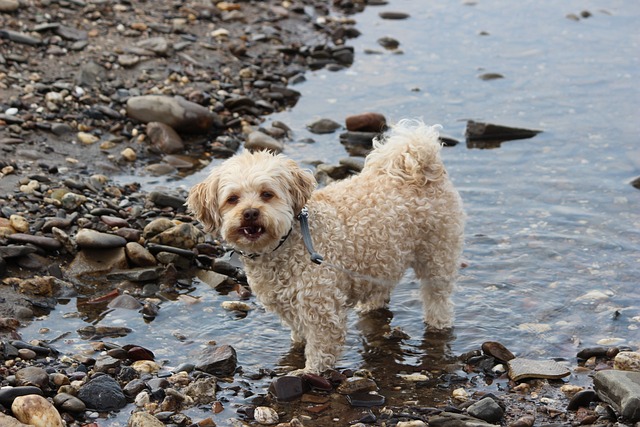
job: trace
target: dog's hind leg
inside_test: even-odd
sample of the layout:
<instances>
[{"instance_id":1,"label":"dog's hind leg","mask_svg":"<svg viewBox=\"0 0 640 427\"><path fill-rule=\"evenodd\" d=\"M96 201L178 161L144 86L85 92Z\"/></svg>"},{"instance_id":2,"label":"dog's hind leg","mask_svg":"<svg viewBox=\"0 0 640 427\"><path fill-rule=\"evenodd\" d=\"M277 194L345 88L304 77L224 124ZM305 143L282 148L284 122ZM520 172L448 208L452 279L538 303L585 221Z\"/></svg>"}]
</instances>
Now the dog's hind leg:
<instances>
[{"instance_id":1,"label":"dog's hind leg","mask_svg":"<svg viewBox=\"0 0 640 427\"><path fill-rule=\"evenodd\" d=\"M420 290L423 303L425 324L437 329L445 329L453 326L454 310L451 298L458 275L459 259L462 248L462 236L451 232L447 237L446 233L433 235L430 240L421 244L416 254L416 261L412 266L421 284Z\"/></svg>"}]
</instances>

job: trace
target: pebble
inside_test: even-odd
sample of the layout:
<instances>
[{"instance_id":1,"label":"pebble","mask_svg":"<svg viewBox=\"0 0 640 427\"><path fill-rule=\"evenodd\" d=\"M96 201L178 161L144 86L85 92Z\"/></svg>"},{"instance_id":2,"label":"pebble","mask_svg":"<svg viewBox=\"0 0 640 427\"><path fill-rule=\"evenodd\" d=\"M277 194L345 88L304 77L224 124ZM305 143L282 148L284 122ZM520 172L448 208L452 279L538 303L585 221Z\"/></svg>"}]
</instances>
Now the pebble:
<instances>
[{"instance_id":1,"label":"pebble","mask_svg":"<svg viewBox=\"0 0 640 427\"><path fill-rule=\"evenodd\" d=\"M137 158L137 156L136 152L132 148L128 147L126 148L120 152L121 157L126 161L130 162L134 162Z\"/></svg>"},{"instance_id":2,"label":"pebble","mask_svg":"<svg viewBox=\"0 0 640 427\"><path fill-rule=\"evenodd\" d=\"M311 132L317 134L324 134L331 133L340 128L342 128L340 124L333 120L324 118L326 119L321 119L313 122L307 125L307 129Z\"/></svg>"},{"instance_id":3,"label":"pebble","mask_svg":"<svg viewBox=\"0 0 640 427\"><path fill-rule=\"evenodd\" d=\"M12 12L16 11L20 6L20 2L17 0L0 0L0 12L6 12L4 13Z\"/></svg>"},{"instance_id":4,"label":"pebble","mask_svg":"<svg viewBox=\"0 0 640 427\"><path fill-rule=\"evenodd\" d=\"M127 423L127 427L163 427L166 425L157 418L151 414L146 412L134 412L130 417Z\"/></svg>"},{"instance_id":5,"label":"pebble","mask_svg":"<svg viewBox=\"0 0 640 427\"><path fill-rule=\"evenodd\" d=\"M467 412L472 416L494 424L498 423L502 418L504 414L504 410L492 397L486 397L471 405L467 408Z\"/></svg>"},{"instance_id":6,"label":"pebble","mask_svg":"<svg viewBox=\"0 0 640 427\"><path fill-rule=\"evenodd\" d=\"M49 249L56 250L61 248L62 244L57 240L53 238L44 236L34 235L22 233L15 233L8 236L9 240L20 243L31 244L44 249Z\"/></svg>"},{"instance_id":7,"label":"pebble","mask_svg":"<svg viewBox=\"0 0 640 427\"><path fill-rule=\"evenodd\" d=\"M9 220L10 222L10 226L18 232L23 233L27 233L29 230L29 224L27 220L22 216L14 214L10 216Z\"/></svg>"},{"instance_id":8,"label":"pebble","mask_svg":"<svg viewBox=\"0 0 640 427\"><path fill-rule=\"evenodd\" d=\"M143 267L155 266L157 263L156 259L145 247L140 244L136 242L128 242L125 247L125 251L128 259L134 266Z\"/></svg>"},{"instance_id":9,"label":"pebble","mask_svg":"<svg viewBox=\"0 0 640 427\"><path fill-rule=\"evenodd\" d=\"M175 130L167 124L159 122L148 122L146 129L146 133L154 147L156 147L160 152L170 154L184 152L185 148L183 141Z\"/></svg>"},{"instance_id":10,"label":"pebble","mask_svg":"<svg viewBox=\"0 0 640 427\"><path fill-rule=\"evenodd\" d=\"M279 422L279 417L277 413L273 408L262 406L257 406L254 411L254 418L259 424L266 425L270 425L275 424Z\"/></svg>"},{"instance_id":11,"label":"pebble","mask_svg":"<svg viewBox=\"0 0 640 427\"><path fill-rule=\"evenodd\" d=\"M65 425L59 413L49 401L43 397L38 395L18 396L12 403L11 408L13 415L21 422L32 425L35 427L64 427Z\"/></svg>"},{"instance_id":12,"label":"pebble","mask_svg":"<svg viewBox=\"0 0 640 427\"><path fill-rule=\"evenodd\" d=\"M270 151L274 153L281 153L284 149L284 144L276 139L260 131L253 131L248 135L244 145L245 149L252 151L259 151L263 150Z\"/></svg>"},{"instance_id":13,"label":"pebble","mask_svg":"<svg viewBox=\"0 0 640 427\"><path fill-rule=\"evenodd\" d=\"M89 133L83 132L79 132L76 136L81 143L86 145L93 144L99 141L101 139L100 138L96 136Z\"/></svg>"},{"instance_id":14,"label":"pebble","mask_svg":"<svg viewBox=\"0 0 640 427\"><path fill-rule=\"evenodd\" d=\"M345 120L345 124L348 131L374 132L378 133L385 130L387 121L383 114L371 112L369 113L365 113L347 116Z\"/></svg>"},{"instance_id":15,"label":"pebble","mask_svg":"<svg viewBox=\"0 0 640 427\"><path fill-rule=\"evenodd\" d=\"M379 13L379 15L382 19L393 20L402 20L407 19L411 16L408 13L391 11L384 11Z\"/></svg>"},{"instance_id":16,"label":"pebble","mask_svg":"<svg viewBox=\"0 0 640 427\"><path fill-rule=\"evenodd\" d=\"M622 370L627 371L633 371L640 372L640 352L622 351L615 356L614 361L614 369Z\"/></svg>"}]
</instances>

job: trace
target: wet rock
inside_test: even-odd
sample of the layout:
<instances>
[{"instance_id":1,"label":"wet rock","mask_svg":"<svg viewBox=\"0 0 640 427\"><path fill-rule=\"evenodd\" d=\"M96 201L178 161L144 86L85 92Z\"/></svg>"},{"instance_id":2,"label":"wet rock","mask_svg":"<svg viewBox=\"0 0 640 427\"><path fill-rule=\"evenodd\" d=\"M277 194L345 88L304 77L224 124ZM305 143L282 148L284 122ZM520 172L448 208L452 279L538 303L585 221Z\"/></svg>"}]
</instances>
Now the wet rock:
<instances>
[{"instance_id":1,"label":"wet rock","mask_svg":"<svg viewBox=\"0 0 640 427\"><path fill-rule=\"evenodd\" d=\"M319 375L310 373L306 373L301 376L301 379L313 389L325 391L331 391L333 388L332 384L325 378Z\"/></svg>"},{"instance_id":2,"label":"wet rock","mask_svg":"<svg viewBox=\"0 0 640 427\"><path fill-rule=\"evenodd\" d=\"M495 425L473 417L464 414L460 414L449 412L443 412L435 416L429 417L428 424L431 427L489 427Z\"/></svg>"},{"instance_id":3,"label":"wet rock","mask_svg":"<svg viewBox=\"0 0 640 427\"><path fill-rule=\"evenodd\" d=\"M178 133L173 128L166 124L158 122L151 122L147 124L146 132L152 144L161 152L171 154L184 152L184 144Z\"/></svg>"},{"instance_id":4,"label":"wet rock","mask_svg":"<svg viewBox=\"0 0 640 427\"><path fill-rule=\"evenodd\" d=\"M32 366L26 367L17 371L15 375L16 379L16 384L19 386L34 386L43 389L48 388L49 380L49 376L47 372L43 368Z\"/></svg>"},{"instance_id":5,"label":"wet rock","mask_svg":"<svg viewBox=\"0 0 640 427\"><path fill-rule=\"evenodd\" d=\"M340 165L346 167L348 171L357 173L361 172L364 167L364 158L360 157L349 157L347 158L343 158L339 160Z\"/></svg>"},{"instance_id":6,"label":"wet rock","mask_svg":"<svg viewBox=\"0 0 640 427\"><path fill-rule=\"evenodd\" d=\"M101 375L95 377L81 387L78 391L77 397L84 402L87 408L100 411L110 411L120 409L127 405L126 398L119 385L113 378L107 375Z\"/></svg>"},{"instance_id":7,"label":"wet rock","mask_svg":"<svg viewBox=\"0 0 640 427\"><path fill-rule=\"evenodd\" d=\"M599 398L610 404L625 418L630 421L635 422L640 421L640 372L635 372L612 370L604 370L596 373L594 377L594 388Z\"/></svg>"},{"instance_id":8,"label":"wet rock","mask_svg":"<svg viewBox=\"0 0 640 427\"><path fill-rule=\"evenodd\" d=\"M16 397L30 395L42 395L43 393L42 388L35 386L19 386L15 387L6 387L0 388L0 404L6 407L10 407Z\"/></svg>"},{"instance_id":9,"label":"wet rock","mask_svg":"<svg viewBox=\"0 0 640 427\"><path fill-rule=\"evenodd\" d=\"M157 262L154 256L145 248L137 242L128 242L125 247L125 252L129 261L135 266L144 267L155 266Z\"/></svg>"},{"instance_id":10,"label":"wet rock","mask_svg":"<svg viewBox=\"0 0 640 427\"><path fill-rule=\"evenodd\" d=\"M609 351L610 351L610 347L597 346L599 347L591 347L580 350L577 354L577 358L585 360L589 359L592 357L606 357Z\"/></svg>"},{"instance_id":11,"label":"wet rock","mask_svg":"<svg viewBox=\"0 0 640 427\"><path fill-rule=\"evenodd\" d=\"M266 425L270 425L278 423L279 419L277 412L273 409L269 407L263 406L257 406L254 411L254 418L259 424Z\"/></svg>"},{"instance_id":12,"label":"wet rock","mask_svg":"<svg viewBox=\"0 0 640 427\"><path fill-rule=\"evenodd\" d=\"M171 207L175 209L179 209L184 208L185 202L186 204L186 199L182 197L176 196L162 192L156 191L151 191L148 196L149 200L158 206L163 207Z\"/></svg>"},{"instance_id":13,"label":"wet rock","mask_svg":"<svg viewBox=\"0 0 640 427\"><path fill-rule=\"evenodd\" d=\"M465 133L468 148L496 148L500 146L502 142L512 140L525 139L532 138L542 131L497 125L468 120Z\"/></svg>"},{"instance_id":14,"label":"wet rock","mask_svg":"<svg viewBox=\"0 0 640 427\"><path fill-rule=\"evenodd\" d=\"M127 242L123 237L111 234L99 232L91 229L80 229L77 234L75 239L78 246L82 249L110 249L124 247Z\"/></svg>"},{"instance_id":15,"label":"wet rock","mask_svg":"<svg viewBox=\"0 0 640 427\"><path fill-rule=\"evenodd\" d=\"M56 409L48 400L41 396L37 395L21 396L16 398L11 406L12 413L19 421L26 424L30 424L36 427L64 427L65 425L60 415Z\"/></svg>"},{"instance_id":16,"label":"wet rock","mask_svg":"<svg viewBox=\"0 0 640 427\"><path fill-rule=\"evenodd\" d=\"M638 178L633 179L630 184L635 188L638 189L640 189L640 177L636 177Z\"/></svg>"},{"instance_id":17,"label":"wet rock","mask_svg":"<svg viewBox=\"0 0 640 427\"><path fill-rule=\"evenodd\" d=\"M163 427L166 425L157 418L151 414L147 412L136 412L132 414L127 423L127 427Z\"/></svg>"},{"instance_id":18,"label":"wet rock","mask_svg":"<svg viewBox=\"0 0 640 427\"><path fill-rule=\"evenodd\" d=\"M377 390L377 385L374 380L370 378L360 377L352 377L347 379L337 387L337 392L343 394L351 394L364 393Z\"/></svg>"},{"instance_id":19,"label":"wet rock","mask_svg":"<svg viewBox=\"0 0 640 427\"><path fill-rule=\"evenodd\" d=\"M353 132L357 131L362 132L373 132L378 133L384 131L386 127L386 119L383 114L370 112L371 113L363 113L346 117L345 122L347 130Z\"/></svg>"},{"instance_id":20,"label":"wet rock","mask_svg":"<svg viewBox=\"0 0 640 427\"><path fill-rule=\"evenodd\" d=\"M584 408L588 408L590 403L594 400L596 396L596 392L592 390L581 390L573 395L569 402L567 406L567 410L572 411L577 410L582 407Z\"/></svg>"},{"instance_id":21,"label":"wet rock","mask_svg":"<svg viewBox=\"0 0 640 427\"><path fill-rule=\"evenodd\" d=\"M113 271L107 274L107 279L115 281L116 280L126 280L134 282L142 282L146 281L155 280L159 278L162 271L162 267L144 267L120 270L121 271Z\"/></svg>"},{"instance_id":22,"label":"wet rock","mask_svg":"<svg viewBox=\"0 0 640 427\"><path fill-rule=\"evenodd\" d=\"M183 223L166 230L149 239L149 243L171 246L188 250L193 248L198 244L204 242L204 234L202 231L191 224L187 223Z\"/></svg>"},{"instance_id":23,"label":"wet rock","mask_svg":"<svg viewBox=\"0 0 640 427\"><path fill-rule=\"evenodd\" d=\"M392 11L384 11L379 13L380 18L390 20L402 20L407 19L411 16L408 13Z\"/></svg>"},{"instance_id":24,"label":"wet rock","mask_svg":"<svg viewBox=\"0 0 640 427\"><path fill-rule=\"evenodd\" d=\"M494 424L499 422L502 418L504 414L504 410L492 397L486 397L469 406L467 409L468 414L474 417Z\"/></svg>"},{"instance_id":25,"label":"wet rock","mask_svg":"<svg viewBox=\"0 0 640 427\"><path fill-rule=\"evenodd\" d=\"M515 358L515 355L511 352L503 345L497 342L488 341L482 344L482 350L486 355L491 356L498 360L502 362L507 362Z\"/></svg>"},{"instance_id":26,"label":"wet rock","mask_svg":"<svg viewBox=\"0 0 640 427\"><path fill-rule=\"evenodd\" d=\"M570 370L564 366L552 360L540 361L522 358L516 358L508 361L509 376L512 380L517 381L527 378L534 378L557 379L570 375Z\"/></svg>"},{"instance_id":27,"label":"wet rock","mask_svg":"<svg viewBox=\"0 0 640 427\"><path fill-rule=\"evenodd\" d=\"M110 356L106 355L100 355L96 360L94 367L94 371L107 373L114 374L117 368L120 366L121 362L120 360Z\"/></svg>"},{"instance_id":28,"label":"wet rock","mask_svg":"<svg viewBox=\"0 0 640 427\"><path fill-rule=\"evenodd\" d=\"M313 133L318 134L324 134L331 133L340 128L341 126L340 124L330 119L321 119L311 123L307 126L308 130Z\"/></svg>"},{"instance_id":29,"label":"wet rock","mask_svg":"<svg viewBox=\"0 0 640 427\"><path fill-rule=\"evenodd\" d=\"M385 397L376 393L353 393L351 394L347 394L346 398L350 405L354 407L367 407L380 406L384 405L385 401Z\"/></svg>"},{"instance_id":30,"label":"wet rock","mask_svg":"<svg viewBox=\"0 0 640 427\"><path fill-rule=\"evenodd\" d=\"M622 351L615 356L614 361L614 369L628 371L633 371L640 372L640 352Z\"/></svg>"},{"instance_id":31,"label":"wet rock","mask_svg":"<svg viewBox=\"0 0 640 427\"><path fill-rule=\"evenodd\" d=\"M36 248L30 246L12 245L7 246L0 246L0 258L9 258L20 257L28 255L36 251Z\"/></svg>"},{"instance_id":32,"label":"wet rock","mask_svg":"<svg viewBox=\"0 0 640 427\"><path fill-rule=\"evenodd\" d=\"M361 156L363 157L371 151L373 146L373 139L379 134L376 132L348 131L340 134L340 141L351 156Z\"/></svg>"},{"instance_id":33,"label":"wet rock","mask_svg":"<svg viewBox=\"0 0 640 427\"><path fill-rule=\"evenodd\" d=\"M531 427L534 425L535 421L535 417L530 415L526 415L526 416L521 417L516 420L508 425L508 427Z\"/></svg>"},{"instance_id":34,"label":"wet rock","mask_svg":"<svg viewBox=\"0 0 640 427\"><path fill-rule=\"evenodd\" d=\"M66 274L77 277L83 276L88 277L102 277L106 273L115 270L128 268L128 264L124 247L104 250L86 249L79 252L71 263Z\"/></svg>"},{"instance_id":35,"label":"wet rock","mask_svg":"<svg viewBox=\"0 0 640 427\"><path fill-rule=\"evenodd\" d=\"M489 73L484 73L478 76L479 79L485 81L495 80L504 78L503 74L497 73L487 72Z\"/></svg>"},{"instance_id":36,"label":"wet rock","mask_svg":"<svg viewBox=\"0 0 640 427\"><path fill-rule=\"evenodd\" d=\"M377 40L377 43L386 49L390 50L394 50L398 48L400 43L397 39L390 37L382 37Z\"/></svg>"},{"instance_id":37,"label":"wet rock","mask_svg":"<svg viewBox=\"0 0 640 427\"><path fill-rule=\"evenodd\" d=\"M231 311L234 311L247 312L251 310L251 306L248 304L244 302L240 301L223 301L221 305L223 309Z\"/></svg>"},{"instance_id":38,"label":"wet rock","mask_svg":"<svg viewBox=\"0 0 640 427\"><path fill-rule=\"evenodd\" d=\"M189 101L181 97L171 97L155 95L145 95L130 98L127 102L126 108L128 116L144 123L155 122L160 122L166 124L179 132L194 133L204 133L212 129L220 121L217 115L200 105Z\"/></svg>"},{"instance_id":39,"label":"wet rock","mask_svg":"<svg viewBox=\"0 0 640 427\"><path fill-rule=\"evenodd\" d=\"M218 347L210 347L206 348L202 351L198 361L196 363L196 369L213 375L220 376L231 375L235 372L237 365L237 357L235 349L228 345L222 345Z\"/></svg>"},{"instance_id":40,"label":"wet rock","mask_svg":"<svg viewBox=\"0 0 640 427\"><path fill-rule=\"evenodd\" d=\"M55 239L50 237L42 236L20 233L15 233L8 236L9 240L20 243L31 244L46 250L55 250L59 249L63 246L59 241Z\"/></svg>"},{"instance_id":41,"label":"wet rock","mask_svg":"<svg viewBox=\"0 0 640 427\"><path fill-rule=\"evenodd\" d=\"M67 412L78 413L84 412L86 409L86 405L81 400L74 396L70 394L66 393L58 393L53 399L54 405L60 409Z\"/></svg>"},{"instance_id":42,"label":"wet rock","mask_svg":"<svg viewBox=\"0 0 640 427\"><path fill-rule=\"evenodd\" d=\"M107 337L122 337L127 335L133 331L129 328L124 327L104 326L87 326L77 330L78 333L82 338L95 340Z\"/></svg>"},{"instance_id":43,"label":"wet rock","mask_svg":"<svg viewBox=\"0 0 640 427\"><path fill-rule=\"evenodd\" d=\"M281 153L284 149L284 144L276 139L260 131L253 131L248 135L244 145L245 149L252 151L259 151L263 150L270 151L276 153Z\"/></svg>"},{"instance_id":44,"label":"wet rock","mask_svg":"<svg viewBox=\"0 0 640 427\"><path fill-rule=\"evenodd\" d=\"M284 376L273 379L268 391L275 396L279 402L288 402L298 399L303 395L304 391L303 382L301 378L297 376Z\"/></svg>"},{"instance_id":45,"label":"wet rock","mask_svg":"<svg viewBox=\"0 0 640 427\"><path fill-rule=\"evenodd\" d=\"M154 236L158 234L175 226L176 224L169 219L163 217L154 220L145 226L143 230L143 238L147 240L151 239Z\"/></svg>"},{"instance_id":46,"label":"wet rock","mask_svg":"<svg viewBox=\"0 0 640 427\"><path fill-rule=\"evenodd\" d=\"M216 393L217 379L214 377L206 377L204 378L200 378L192 382L183 389L183 393L193 399L196 404L210 404L216 401Z\"/></svg>"}]
</instances>

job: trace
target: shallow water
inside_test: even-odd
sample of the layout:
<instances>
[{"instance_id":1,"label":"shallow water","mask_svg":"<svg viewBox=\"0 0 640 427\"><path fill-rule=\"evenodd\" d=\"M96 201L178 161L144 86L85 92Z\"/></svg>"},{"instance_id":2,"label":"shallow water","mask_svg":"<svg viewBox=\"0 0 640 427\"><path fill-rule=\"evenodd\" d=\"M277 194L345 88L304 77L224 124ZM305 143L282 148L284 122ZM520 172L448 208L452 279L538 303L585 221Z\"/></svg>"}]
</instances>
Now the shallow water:
<instances>
[{"instance_id":1,"label":"shallow water","mask_svg":"<svg viewBox=\"0 0 640 427\"><path fill-rule=\"evenodd\" d=\"M446 336L426 334L420 321L421 311L410 271L393 295L391 327L398 327L412 337L398 344L379 339L384 320L351 318L347 349L339 364L344 367L373 369L377 379L400 370L416 371L446 364L453 356L479 348L482 341L500 341L519 356L564 358L574 365L577 349L605 342L640 347L640 300L637 289L640 279L640 192L628 183L640 174L640 30L640 2L610 1L604 8L598 1L532 1L506 2L482 0L471 6L462 2L425 2L421 0L392 0L386 7L371 7L355 17L363 36L349 42L356 50L356 62L348 70L309 72L307 81L295 87L303 95L295 109L266 118L285 122L294 130L296 142L310 136L316 143L289 142L285 153L302 162L320 159L333 164L347 155L336 134L317 136L307 132L304 125L324 116L342 123L347 115L368 111L382 112L391 121L412 116L443 125L443 133L463 141L457 146L443 149L444 160L465 204L468 220L462 275L455 301L457 316L454 333ZM168 367L193 360L195 353L210 341L230 344L238 351L239 363L248 371L300 363L300 355L288 354L289 336L276 318L251 301L255 308L243 319L220 308L221 301L238 299L235 294L222 295L198 281L191 295L200 299L195 305L182 300L163 303L157 319L146 323L139 314L120 310L105 314L97 324L128 326L135 331L125 338L111 340L122 344L135 343L151 348ZM532 139L509 141L494 149L468 149L463 140L466 119L544 131ZM44 325L51 329L43 339L71 331L58 345L64 352L88 347L74 331L86 325L73 299L24 331L28 338ZM386 51L375 42L382 35L399 39L402 54ZM405 11L412 15L407 21L380 20L378 13L383 10ZM206 169L176 184L188 187L206 176ZM485 82L477 76L487 72L503 74L504 78ZM579 14L587 9L593 16L575 21L565 15ZM241 398L229 396L232 402L241 403Z\"/></svg>"}]
</instances>

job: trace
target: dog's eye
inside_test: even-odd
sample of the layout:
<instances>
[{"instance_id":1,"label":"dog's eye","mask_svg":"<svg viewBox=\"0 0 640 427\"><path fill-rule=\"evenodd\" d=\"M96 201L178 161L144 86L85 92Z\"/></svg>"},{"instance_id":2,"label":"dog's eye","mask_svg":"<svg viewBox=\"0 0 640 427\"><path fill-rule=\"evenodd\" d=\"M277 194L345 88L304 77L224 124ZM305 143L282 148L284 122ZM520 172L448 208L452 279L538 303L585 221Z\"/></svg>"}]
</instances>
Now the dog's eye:
<instances>
[{"instance_id":1,"label":"dog's eye","mask_svg":"<svg viewBox=\"0 0 640 427\"><path fill-rule=\"evenodd\" d=\"M266 201L272 199L274 196L275 195L271 192L267 191L263 191L261 194L261 198Z\"/></svg>"},{"instance_id":2,"label":"dog's eye","mask_svg":"<svg viewBox=\"0 0 640 427\"><path fill-rule=\"evenodd\" d=\"M229 204L233 205L238 203L239 199L240 198L236 195L232 195L228 197L226 202Z\"/></svg>"}]
</instances>

